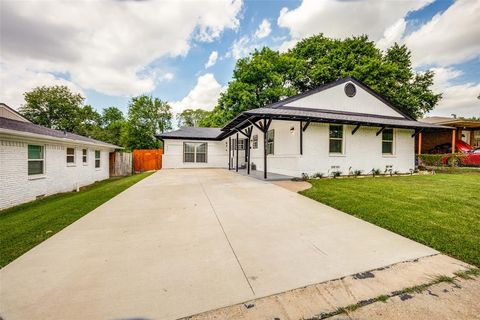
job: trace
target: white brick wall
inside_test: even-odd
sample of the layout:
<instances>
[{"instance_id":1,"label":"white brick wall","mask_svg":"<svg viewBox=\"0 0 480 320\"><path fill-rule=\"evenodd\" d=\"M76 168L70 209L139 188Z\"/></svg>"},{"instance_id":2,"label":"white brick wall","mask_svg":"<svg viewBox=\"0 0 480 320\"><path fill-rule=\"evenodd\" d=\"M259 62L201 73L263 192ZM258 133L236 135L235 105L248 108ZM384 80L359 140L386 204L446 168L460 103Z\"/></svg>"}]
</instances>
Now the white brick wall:
<instances>
[{"instance_id":1,"label":"white brick wall","mask_svg":"<svg viewBox=\"0 0 480 320\"><path fill-rule=\"evenodd\" d=\"M74 144L70 145L44 141L43 142L4 138L0 138L0 209L2 209L33 200L42 195L49 195L61 192L67 192L75 190L77 186L84 186L102 180L109 178L109 150L91 146L84 146ZM42 145L45 146L45 174L39 177L29 176L27 171L28 167L27 156L28 144ZM72 166L67 166L66 159L66 147L74 147L76 155L76 163ZM95 168L95 150L101 150L101 168ZM82 149L88 149L88 160L86 166L82 162Z\"/></svg>"}]
</instances>

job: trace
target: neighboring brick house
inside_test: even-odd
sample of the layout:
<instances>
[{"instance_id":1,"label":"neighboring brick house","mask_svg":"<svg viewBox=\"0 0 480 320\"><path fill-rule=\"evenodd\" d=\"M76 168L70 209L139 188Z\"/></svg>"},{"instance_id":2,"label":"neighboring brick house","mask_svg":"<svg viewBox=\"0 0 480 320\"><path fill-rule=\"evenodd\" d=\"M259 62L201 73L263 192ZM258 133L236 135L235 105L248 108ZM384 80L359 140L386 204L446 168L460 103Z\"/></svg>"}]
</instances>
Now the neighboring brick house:
<instances>
[{"instance_id":1,"label":"neighboring brick house","mask_svg":"<svg viewBox=\"0 0 480 320\"><path fill-rule=\"evenodd\" d=\"M0 209L2 209L33 200L43 196L63 192L68 192L92 183L109 178L109 153L120 147L82 136L52 129L33 124L5 104L0 104Z\"/></svg>"}]
</instances>

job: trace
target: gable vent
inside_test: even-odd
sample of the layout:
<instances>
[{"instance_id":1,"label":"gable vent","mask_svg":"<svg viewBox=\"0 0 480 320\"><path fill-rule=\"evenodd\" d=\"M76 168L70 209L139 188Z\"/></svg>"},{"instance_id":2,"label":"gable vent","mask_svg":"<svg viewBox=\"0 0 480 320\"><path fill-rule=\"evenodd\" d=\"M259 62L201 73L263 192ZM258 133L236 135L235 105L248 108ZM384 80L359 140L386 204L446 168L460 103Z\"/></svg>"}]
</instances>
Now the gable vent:
<instances>
[{"instance_id":1,"label":"gable vent","mask_svg":"<svg viewBox=\"0 0 480 320\"><path fill-rule=\"evenodd\" d=\"M354 97L356 93L356 89L355 85L351 83L347 83L344 87L344 91L347 96L350 97Z\"/></svg>"}]
</instances>

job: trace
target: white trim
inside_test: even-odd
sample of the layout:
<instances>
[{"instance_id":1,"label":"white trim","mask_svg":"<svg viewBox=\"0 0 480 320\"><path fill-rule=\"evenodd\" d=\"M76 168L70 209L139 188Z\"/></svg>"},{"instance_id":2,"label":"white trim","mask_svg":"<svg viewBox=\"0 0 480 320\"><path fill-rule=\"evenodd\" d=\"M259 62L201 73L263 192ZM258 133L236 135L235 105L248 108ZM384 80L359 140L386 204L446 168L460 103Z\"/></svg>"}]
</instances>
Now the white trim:
<instances>
[{"instance_id":1,"label":"white trim","mask_svg":"<svg viewBox=\"0 0 480 320\"><path fill-rule=\"evenodd\" d=\"M0 128L0 137L2 137L2 134L15 136L20 137L26 137L35 139L39 139L43 141L47 140L48 141L58 141L62 142L66 144L74 144L90 146L94 146L97 148L109 149L113 150L118 149L124 149L123 147L119 147L112 145L106 145L95 143L79 140L70 139L53 137L39 134L25 132L13 130L8 129Z\"/></svg>"},{"instance_id":2,"label":"white trim","mask_svg":"<svg viewBox=\"0 0 480 320\"><path fill-rule=\"evenodd\" d=\"M39 179L46 176L46 145L42 144L37 144L39 145L27 143L27 177L32 180L36 178ZM31 161L42 161L42 173L38 174L31 174L33 175L28 174L28 163ZM40 146L42 149L42 154L43 158L41 159L31 159L29 158L28 149L29 145L36 146Z\"/></svg>"}]
</instances>

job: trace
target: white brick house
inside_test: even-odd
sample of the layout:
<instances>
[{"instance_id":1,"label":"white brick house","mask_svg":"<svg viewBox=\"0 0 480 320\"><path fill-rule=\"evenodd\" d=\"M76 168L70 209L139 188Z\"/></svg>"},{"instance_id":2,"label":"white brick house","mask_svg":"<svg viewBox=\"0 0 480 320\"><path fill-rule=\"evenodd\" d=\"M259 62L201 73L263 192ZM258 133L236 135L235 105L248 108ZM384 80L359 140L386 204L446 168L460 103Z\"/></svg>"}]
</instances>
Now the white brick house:
<instances>
[{"instance_id":1,"label":"white brick house","mask_svg":"<svg viewBox=\"0 0 480 320\"><path fill-rule=\"evenodd\" d=\"M34 200L40 197L57 193L73 191L80 187L109 178L109 153L114 151L118 146L81 136L47 128L33 124L4 104L0 104L0 209L8 208L15 205Z\"/></svg>"},{"instance_id":2,"label":"white brick house","mask_svg":"<svg viewBox=\"0 0 480 320\"><path fill-rule=\"evenodd\" d=\"M218 167L238 170L245 167L263 171L264 179L271 173L297 177L305 173L309 175L319 173L330 175L335 172L346 175L359 170L365 174L373 170L407 172L415 168L415 139L423 132L449 129L453 128L419 122L402 112L367 86L353 78L349 77L327 84L306 92L260 108L244 111L222 128L183 128L156 136L164 142L163 168L187 168Z\"/></svg>"}]
</instances>

